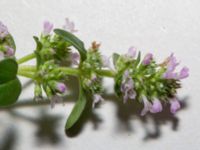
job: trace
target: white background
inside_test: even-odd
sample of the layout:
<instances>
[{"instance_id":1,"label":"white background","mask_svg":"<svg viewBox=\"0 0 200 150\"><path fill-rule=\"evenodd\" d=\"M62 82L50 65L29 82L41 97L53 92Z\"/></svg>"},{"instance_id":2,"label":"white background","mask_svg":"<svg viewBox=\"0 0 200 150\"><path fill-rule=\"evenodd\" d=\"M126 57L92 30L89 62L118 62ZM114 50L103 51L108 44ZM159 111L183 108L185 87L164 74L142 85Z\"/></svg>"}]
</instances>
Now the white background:
<instances>
[{"instance_id":1,"label":"white background","mask_svg":"<svg viewBox=\"0 0 200 150\"><path fill-rule=\"evenodd\" d=\"M200 71L199 67L200 59L200 1L196 0L166 0L164 1L154 0L70 0L0 0L0 20L6 24L14 37L17 47L17 57L31 53L35 46L32 36L40 33L42 29L42 24L44 20L48 20L53 21L56 27L61 27L66 16L75 22L76 28L80 31L76 34L85 42L87 48L93 40L101 42L101 49L103 54L110 55L114 52L122 53L126 51L130 46L134 46L144 53L149 52L153 52L158 61L165 58L173 51L183 65L187 65L190 69L190 78L183 81L183 87L178 94L180 98L185 99L187 106L177 113L178 123L176 130L172 130L172 118L163 116L155 123L152 116L147 117L147 122L143 123L140 117L129 112L130 109L121 111L122 117L117 114L118 109L111 100L101 105L101 108L94 110L102 120L97 129L93 129L93 122L87 122L84 127L81 133L74 137L66 137L63 130L65 121L72 107L72 103L68 103L64 106L58 105L55 109L51 110L49 106L45 107L49 114L63 116L56 129L60 138L59 142L55 144L38 139L42 143L38 144L36 135L37 125L28 121L14 117L5 111L0 111L0 140L4 140L5 132L13 128L18 136L13 149L16 150L30 149L37 150L51 150L55 149L64 150L76 150L80 149L85 150L104 150L109 149L122 150L130 150L134 149L147 150L155 150L159 149L170 150L200 150L200 116L200 103L199 94L200 88L199 83ZM40 111L36 107L32 108L17 109L14 111L30 116L34 116ZM32 88L27 88L20 98L21 101L27 98L31 98L33 94ZM160 132L157 136L153 134L157 126ZM106 86L112 92L112 85L110 81ZM130 123L124 122L127 116L130 117ZM152 138L147 138L148 133L152 133ZM26 79L20 78L24 81ZM123 119L123 113L125 118Z\"/></svg>"}]
</instances>

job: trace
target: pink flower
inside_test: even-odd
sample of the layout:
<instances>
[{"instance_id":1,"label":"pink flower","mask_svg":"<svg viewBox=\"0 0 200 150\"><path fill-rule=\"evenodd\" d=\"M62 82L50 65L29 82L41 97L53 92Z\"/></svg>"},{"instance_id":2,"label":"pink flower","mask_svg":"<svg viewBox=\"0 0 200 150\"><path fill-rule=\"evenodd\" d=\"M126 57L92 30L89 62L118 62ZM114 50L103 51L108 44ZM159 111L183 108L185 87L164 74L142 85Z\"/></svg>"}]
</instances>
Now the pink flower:
<instances>
[{"instance_id":1,"label":"pink flower","mask_svg":"<svg viewBox=\"0 0 200 150\"><path fill-rule=\"evenodd\" d=\"M174 57L173 52L167 59L167 69L165 73L163 75L164 78L169 79L176 79L178 80L183 79L189 76L189 69L187 67L183 67L180 72L181 73L174 72L176 68L179 64L176 59L176 57Z\"/></svg>"},{"instance_id":2,"label":"pink flower","mask_svg":"<svg viewBox=\"0 0 200 150\"><path fill-rule=\"evenodd\" d=\"M157 99L156 98L153 102L152 108L151 108L150 112L152 113L156 113L161 112L163 108L161 102Z\"/></svg>"},{"instance_id":3,"label":"pink flower","mask_svg":"<svg viewBox=\"0 0 200 150\"><path fill-rule=\"evenodd\" d=\"M64 83L58 82L56 85L56 89L57 89L59 93L65 93L67 89L66 85Z\"/></svg>"},{"instance_id":4,"label":"pink flower","mask_svg":"<svg viewBox=\"0 0 200 150\"><path fill-rule=\"evenodd\" d=\"M149 53L147 54L146 54L142 62L144 64L142 65L146 65L150 64L153 58L153 54Z\"/></svg>"},{"instance_id":5,"label":"pink flower","mask_svg":"<svg viewBox=\"0 0 200 150\"><path fill-rule=\"evenodd\" d=\"M9 33L7 28L1 21L0 23L0 39L4 39Z\"/></svg>"},{"instance_id":6,"label":"pink flower","mask_svg":"<svg viewBox=\"0 0 200 150\"><path fill-rule=\"evenodd\" d=\"M75 52L72 52L71 54L71 58L72 64L77 65L79 64L80 58L80 57L79 53Z\"/></svg>"},{"instance_id":7,"label":"pink flower","mask_svg":"<svg viewBox=\"0 0 200 150\"><path fill-rule=\"evenodd\" d=\"M67 17L65 20L65 25L62 27L67 31L73 33L79 31L75 29L75 25L74 22L70 21Z\"/></svg>"},{"instance_id":8,"label":"pink flower","mask_svg":"<svg viewBox=\"0 0 200 150\"><path fill-rule=\"evenodd\" d=\"M94 94L93 98L93 102L92 107L94 108L97 103L104 101L104 100L100 94Z\"/></svg>"},{"instance_id":9,"label":"pink flower","mask_svg":"<svg viewBox=\"0 0 200 150\"><path fill-rule=\"evenodd\" d=\"M130 47L128 50L128 51L126 55L131 58L134 58L136 54L136 48L134 47Z\"/></svg>"},{"instance_id":10,"label":"pink flower","mask_svg":"<svg viewBox=\"0 0 200 150\"><path fill-rule=\"evenodd\" d=\"M44 36L49 35L53 28L53 24L48 21L45 21L43 25L43 34L46 35Z\"/></svg>"},{"instance_id":11,"label":"pink flower","mask_svg":"<svg viewBox=\"0 0 200 150\"><path fill-rule=\"evenodd\" d=\"M145 114L149 111L151 111L152 107L151 101L150 103L147 98L144 96L142 98L144 105L144 107L141 112L141 116L147 115Z\"/></svg>"},{"instance_id":12,"label":"pink flower","mask_svg":"<svg viewBox=\"0 0 200 150\"><path fill-rule=\"evenodd\" d=\"M12 57L13 56L15 52L14 49L8 46L4 47L6 48L6 54L5 55L9 57Z\"/></svg>"},{"instance_id":13,"label":"pink flower","mask_svg":"<svg viewBox=\"0 0 200 150\"><path fill-rule=\"evenodd\" d=\"M189 68L185 67L183 67L180 72L179 77L178 75L178 79L183 79L188 77L189 75Z\"/></svg>"},{"instance_id":14,"label":"pink flower","mask_svg":"<svg viewBox=\"0 0 200 150\"><path fill-rule=\"evenodd\" d=\"M134 83L132 79L129 75L129 71L127 69L124 73L123 78L123 80L121 84L121 91L124 95L123 97L124 103L126 103L128 99L135 99L136 95L136 92L134 90Z\"/></svg>"},{"instance_id":15,"label":"pink flower","mask_svg":"<svg viewBox=\"0 0 200 150\"><path fill-rule=\"evenodd\" d=\"M181 107L180 103L176 97L174 97L174 98L170 100L170 105L171 103L170 108L171 113L175 114L177 111L177 109L178 111Z\"/></svg>"},{"instance_id":16,"label":"pink flower","mask_svg":"<svg viewBox=\"0 0 200 150\"><path fill-rule=\"evenodd\" d=\"M177 61L177 60L173 53L168 57L167 70L167 72L173 72L175 70L176 66L180 65L179 64Z\"/></svg>"}]
</instances>

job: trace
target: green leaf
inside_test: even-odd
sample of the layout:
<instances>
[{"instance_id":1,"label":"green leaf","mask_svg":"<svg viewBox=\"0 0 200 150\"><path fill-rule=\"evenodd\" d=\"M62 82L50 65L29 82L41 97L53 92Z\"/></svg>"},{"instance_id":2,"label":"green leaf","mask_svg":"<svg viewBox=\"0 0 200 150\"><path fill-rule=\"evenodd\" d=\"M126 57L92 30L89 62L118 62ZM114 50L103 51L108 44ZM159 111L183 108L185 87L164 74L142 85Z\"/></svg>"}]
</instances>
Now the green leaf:
<instances>
[{"instance_id":1,"label":"green leaf","mask_svg":"<svg viewBox=\"0 0 200 150\"><path fill-rule=\"evenodd\" d=\"M116 63L120 55L116 53L113 53L112 58L113 56L113 63L115 67L116 65Z\"/></svg>"},{"instance_id":2,"label":"green leaf","mask_svg":"<svg viewBox=\"0 0 200 150\"><path fill-rule=\"evenodd\" d=\"M7 106L15 103L17 100L21 92L21 84L19 80L17 79L19 78L15 78L15 79L5 83L1 84L0 85L0 107L5 106Z\"/></svg>"},{"instance_id":3,"label":"green leaf","mask_svg":"<svg viewBox=\"0 0 200 150\"><path fill-rule=\"evenodd\" d=\"M136 60L134 63L134 67L132 68L138 67L136 66L140 63L141 57L141 52L139 52Z\"/></svg>"},{"instance_id":4,"label":"green leaf","mask_svg":"<svg viewBox=\"0 0 200 150\"><path fill-rule=\"evenodd\" d=\"M0 84L3 83L7 82L16 78L17 70L18 70L18 66L15 60L13 59L11 59L7 58L9 59L5 59L1 61L0 62Z\"/></svg>"},{"instance_id":5,"label":"green leaf","mask_svg":"<svg viewBox=\"0 0 200 150\"><path fill-rule=\"evenodd\" d=\"M67 123L66 121L65 129L67 130L69 129L77 122L85 108L87 100L86 101L86 96L83 89L81 88L80 87L79 98L74 107L69 117L68 118Z\"/></svg>"},{"instance_id":6,"label":"green leaf","mask_svg":"<svg viewBox=\"0 0 200 150\"><path fill-rule=\"evenodd\" d=\"M81 58L81 59L83 62L86 58L86 50L84 46L84 43L74 35L71 33L64 30L59 29L55 29L54 32L61 37L67 42L71 44L73 46L79 51Z\"/></svg>"}]
</instances>

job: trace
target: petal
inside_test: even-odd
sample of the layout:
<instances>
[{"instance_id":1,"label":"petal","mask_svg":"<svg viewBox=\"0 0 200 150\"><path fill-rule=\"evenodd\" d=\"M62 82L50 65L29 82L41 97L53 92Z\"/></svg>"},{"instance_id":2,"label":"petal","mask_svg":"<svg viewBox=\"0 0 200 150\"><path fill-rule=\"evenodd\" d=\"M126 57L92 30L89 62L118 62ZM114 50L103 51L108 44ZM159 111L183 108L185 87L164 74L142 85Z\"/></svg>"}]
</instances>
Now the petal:
<instances>
[{"instance_id":1,"label":"petal","mask_svg":"<svg viewBox=\"0 0 200 150\"><path fill-rule=\"evenodd\" d=\"M43 25L43 34L46 35L50 34L50 32L51 32L53 28L53 24L48 21L45 21Z\"/></svg>"},{"instance_id":2,"label":"petal","mask_svg":"<svg viewBox=\"0 0 200 150\"><path fill-rule=\"evenodd\" d=\"M127 56L128 56L132 58L134 58L136 54L136 48L135 47L131 47L128 49Z\"/></svg>"},{"instance_id":3,"label":"petal","mask_svg":"<svg viewBox=\"0 0 200 150\"><path fill-rule=\"evenodd\" d=\"M149 110L150 112L150 110L152 106L152 105L147 99L144 95L143 98L144 107L141 112L141 116L144 116Z\"/></svg>"},{"instance_id":4,"label":"petal","mask_svg":"<svg viewBox=\"0 0 200 150\"><path fill-rule=\"evenodd\" d=\"M178 78L181 79L187 78L189 75L189 68L185 67L184 66L181 70Z\"/></svg>"},{"instance_id":5,"label":"petal","mask_svg":"<svg viewBox=\"0 0 200 150\"><path fill-rule=\"evenodd\" d=\"M92 107L94 108L97 103L104 101L104 100L101 95L97 94L94 94L93 98L93 102Z\"/></svg>"},{"instance_id":6,"label":"petal","mask_svg":"<svg viewBox=\"0 0 200 150\"><path fill-rule=\"evenodd\" d=\"M56 84L56 89L61 93L65 93L67 89L66 85L64 83L60 83L60 82Z\"/></svg>"},{"instance_id":7,"label":"petal","mask_svg":"<svg viewBox=\"0 0 200 150\"><path fill-rule=\"evenodd\" d=\"M146 65L150 64L150 62L151 62L153 58L153 54L149 53L147 54L146 54L142 62L145 66Z\"/></svg>"},{"instance_id":8,"label":"petal","mask_svg":"<svg viewBox=\"0 0 200 150\"><path fill-rule=\"evenodd\" d=\"M178 110L181 108L180 102L176 99L178 98L173 98L170 102L171 106L170 104L170 109L171 113L175 114L177 111Z\"/></svg>"},{"instance_id":9,"label":"petal","mask_svg":"<svg viewBox=\"0 0 200 150\"><path fill-rule=\"evenodd\" d=\"M161 102L157 99L156 98L153 102L152 108L151 108L150 112L152 113L156 113L161 112L163 108Z\"/></svg>"},{"instance_id":10,"label":"petal","mask_svg":"<svg viewBox=\"0 0 200 150\"><path fill-rule=\"evenodd\" d=\"M72 64L77 65L79 64L80 58L80 57L79 53L75 52L72 52L71 54L71 58Z\"/></svg>"}]
</instances>

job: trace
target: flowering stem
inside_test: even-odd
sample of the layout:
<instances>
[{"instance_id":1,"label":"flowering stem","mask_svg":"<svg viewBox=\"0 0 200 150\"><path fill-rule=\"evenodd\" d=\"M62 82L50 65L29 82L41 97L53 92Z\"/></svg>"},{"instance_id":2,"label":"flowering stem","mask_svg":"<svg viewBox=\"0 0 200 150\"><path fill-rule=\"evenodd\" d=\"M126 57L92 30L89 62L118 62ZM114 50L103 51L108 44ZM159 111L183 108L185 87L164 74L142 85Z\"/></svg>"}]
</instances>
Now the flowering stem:
<instances>
[{"instance_id":1,"label":"flowering stem","mask_svg":"<svg viewBox=\"0 0 200 150\"><path fill-rule=\"evenodd\" d=\"M32 78L33 80L34 76L34 75L36 71L36 66L28 65L22 65L24 66L19 66L18 71L18 75L24 76L30 78ZM79 70L79 68L62 67L58 67L57 70L61 71L68 75L77 76L81 75L81 70ZM101 76L113 78L115 76L115 72L111 70L107 70L103 69L105 70L101 69L103 70L96 70L96 73Z\"/></svg>"},{"instance_id":2,"label":"flowering stem","mask_svg":"<svg viewBox=\"0 0 200 150\"><path fill-rule=\"evenodd\" d=\"M21 76L29 78L34 79L34 74L35 73L26 71L20 70L19 69L17 74L20 76Z\"/></svg>"},{"instance_id":3,"label":"flowering stem","mask_svg":"<svg viewBox=\"0 0 200 150\"><path fill-rule=\"evenodd\" d=\"M36 66L28 65L22 65L24 66L19 66L19 68L17 69L24 71L22 70L27 71L35 72L36 70Z\"/></svg>"},{"instance_id":4,"label":"flowering stem","mask_svg":"<svg viewBox=\"0 0 200 150\"><path fill-rule=\"evenodd\" d=\"M35 58L36 57L35 53L31 53L31 54L25 56L17 60L17 63L20 64L21 64Z\"/></svg>"},{"instance_id":5,"label":"flowering stem","mask_svg":"<svg viewBox=\"0 0 200 150\"><path fill-rule=\"evenodd\" d=\"M111 70L96 70L96 71L98 75L112 78L115 76L115 72Z\"/></svg>"}]
</instances>

